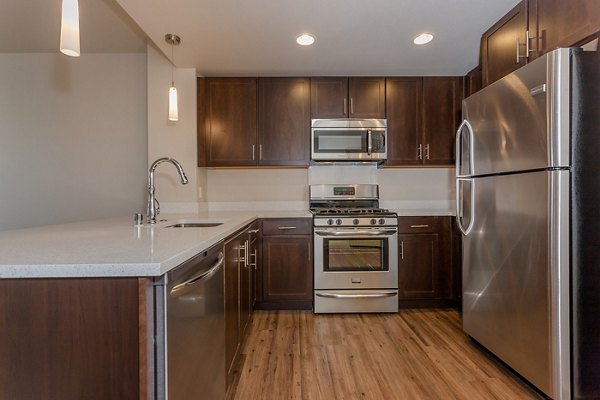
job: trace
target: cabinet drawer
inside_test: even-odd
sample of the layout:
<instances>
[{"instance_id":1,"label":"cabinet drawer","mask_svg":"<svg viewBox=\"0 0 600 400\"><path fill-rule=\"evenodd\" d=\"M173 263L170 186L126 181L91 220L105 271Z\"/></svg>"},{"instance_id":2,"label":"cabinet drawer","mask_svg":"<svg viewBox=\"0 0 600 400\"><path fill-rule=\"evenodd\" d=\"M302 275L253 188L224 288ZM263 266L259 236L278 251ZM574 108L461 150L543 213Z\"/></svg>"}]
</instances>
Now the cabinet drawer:
<instances>
[{"instance_id":1,"label":"cabinet drawer","mask_svg":"<svg viewBox=\"0 0 600 400\"><path fill-rule=\"evenodd\" d=\"M312 235L312 218L292 218L290 219L265 219L262 221L263 229L262 231L263 235Z\"/></svg>"},{"instance_id":2,"label":"cabinet drawer","mask_svg":"<svg viewBox=\"0 0 600 400\"><path fill-rule=\"evenodd\" d=\"M443 219L450 217L434 216L412 216L408 217L398 217L398 233L427 233L438 232L442 229L443 225Z\"/></svg>"}]
</instances>

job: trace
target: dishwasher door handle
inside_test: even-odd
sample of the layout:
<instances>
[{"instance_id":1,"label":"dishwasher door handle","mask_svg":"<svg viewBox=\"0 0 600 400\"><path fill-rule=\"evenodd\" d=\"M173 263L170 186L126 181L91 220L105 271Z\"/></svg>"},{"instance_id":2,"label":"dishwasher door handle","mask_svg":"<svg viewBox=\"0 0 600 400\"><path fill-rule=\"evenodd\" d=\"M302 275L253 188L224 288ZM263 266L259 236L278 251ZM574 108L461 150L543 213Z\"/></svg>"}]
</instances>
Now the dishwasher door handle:
<instances>
[{"instance_id":1,"label":"dishwasher door handle","mask_svg":"<svg viewBox=\"0 0 600 400\"><path fill-rule=\"evenodd\" d=\"M224 257L222 251L218 256L218 261L209 269L199 274L194 276L188 280L182 283L175 285L169 292L172 297L177 297L184 288L188 287L208 279L214 275L222 266L224 262Z\"/></svg>"}]
</instances>

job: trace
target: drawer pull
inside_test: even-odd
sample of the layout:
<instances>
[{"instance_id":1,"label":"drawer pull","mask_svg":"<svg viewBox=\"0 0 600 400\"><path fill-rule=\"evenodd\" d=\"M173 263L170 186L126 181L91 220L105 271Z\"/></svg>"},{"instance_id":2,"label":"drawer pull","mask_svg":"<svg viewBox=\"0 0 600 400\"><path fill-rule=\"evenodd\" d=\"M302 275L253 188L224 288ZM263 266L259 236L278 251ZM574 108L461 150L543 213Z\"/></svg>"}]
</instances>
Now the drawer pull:
<instances>
[{"instance_id":1,"label":"drawer pull","mask_svg":"<svg viewBox=\"0 0 600 400\"><path fill-rule=\"evenodd\" d=\"M281 226L277 228L280 230L290 230L297 229L297 227L295 226Z\"/></svg>"},{"instance_id":2,"label":"drawer pull","mask_svg":"<svg viewBox=\"0 0 600 400\"><path fill-rule=\"evenodd\" d=\"M430 226L427 224L419 224L415 225L410 225L410 228L427 228Z\"/></svg>"}]
</instances>

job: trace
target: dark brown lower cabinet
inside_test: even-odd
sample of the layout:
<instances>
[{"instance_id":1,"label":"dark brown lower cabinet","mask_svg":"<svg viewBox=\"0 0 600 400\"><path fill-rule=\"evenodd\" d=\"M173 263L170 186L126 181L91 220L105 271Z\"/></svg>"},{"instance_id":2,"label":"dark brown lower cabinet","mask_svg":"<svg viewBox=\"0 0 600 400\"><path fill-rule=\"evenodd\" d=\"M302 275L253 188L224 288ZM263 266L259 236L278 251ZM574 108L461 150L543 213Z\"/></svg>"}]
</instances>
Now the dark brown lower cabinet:
<instances>
[{"instance_id":1,"label":"dark brown lower cabinet","mask_svg":"<svg viewBox=\"0 0 600 400\"><path fill-rule=\"evenodd\" d=\"M425 307L456 306L458 301L454 281L461 278L457 273L452 250L452 242L451 217L427 216L423 217L399 217L399 300L401 308L414 307Z\"/></svg>"},{"instance_id":2,"label":"dark brown lower cabinet","mask_svg":"<svg viewBox=\"0 0 600 400\"><path fill-rule=\"evenodd\" d=\"M257 296L257 308L264 309L312 309L313 291L313 266L312 221L308 218L301 218L297 219L267 219L262 221L262 262L259 269L259 292Z\"/></svg>"},{"instance_id":3,"label":"dark brown lower cabinet","mask_svg":"<svg viewBox=\"0 0 600 400\"><path fill-rule=\"evenodd\" d=\"M140 332L146 332L145 303L143 292L145 279L129 278L100 278L96 279L0 279L0 398L5 399L36 400L41 399L81 400L129 399L136 400L146 397L146 347L145 336Z\"/></svg>"}]
</instances>

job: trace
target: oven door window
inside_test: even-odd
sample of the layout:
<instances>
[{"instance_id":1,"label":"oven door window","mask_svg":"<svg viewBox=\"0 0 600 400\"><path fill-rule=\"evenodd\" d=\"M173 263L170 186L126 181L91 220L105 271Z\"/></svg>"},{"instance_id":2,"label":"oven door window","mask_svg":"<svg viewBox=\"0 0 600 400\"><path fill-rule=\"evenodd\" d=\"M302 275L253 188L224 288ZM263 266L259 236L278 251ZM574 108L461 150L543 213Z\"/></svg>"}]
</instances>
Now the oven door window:
<instances>
[{"instance_id":1,"label":"oven door window","mask_svg":"<svg viewBox=\"0 0 600 400\"><path fill-rule=\"evenodd\" d=\"M362 271L389 271L388 258L388 238L327 238L323 240L324 251L323 270L327 272Z\"/></svg>"}]
</instances>

